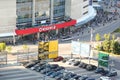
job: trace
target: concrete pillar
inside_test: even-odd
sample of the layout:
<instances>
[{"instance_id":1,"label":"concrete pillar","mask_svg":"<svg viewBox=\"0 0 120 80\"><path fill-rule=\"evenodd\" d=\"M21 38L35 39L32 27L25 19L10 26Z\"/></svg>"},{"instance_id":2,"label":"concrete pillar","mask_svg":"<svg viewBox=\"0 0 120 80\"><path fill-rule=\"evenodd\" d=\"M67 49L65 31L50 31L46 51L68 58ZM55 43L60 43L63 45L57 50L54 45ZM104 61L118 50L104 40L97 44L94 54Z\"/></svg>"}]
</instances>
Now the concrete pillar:
<instances>
[{"instance_id":1,"label":"concrete pillar","mask_svg":"<svg viewBox=\"0 0 120 80\"><path fill-rule=\"evenodd\" d=\"M52 24L53 20L53 16L54 4L54 0L50 0L50 24Z\"/></svg>"},{"instance_id":2,"label":"concrete pillar","mask_svg":"<svg viewBox=\"0 0 120 80\"><path fill-rule=\"evenodd\" d=\"M40 33L38 31L37 35L37 39L38 41L40 37Z\"/></svg>"},{"instance_id":3,"label":"concrete pillar","mask_svg":"<svg viewBox=\"0 0 120 80\"><path fill-rule=\"evenodd\" d=\"M60 30L56 29L56 33L58 36L58 31Z\"/></svg>"},{"instance_id":4,"label":"concrete pillar","mask_svg":"<svg viewBox=\"0 0 120 80\"><path fill-rule=\"evenodd\" d=\"M13 44L14 46L16 42L15 35L13 35Z\"/></svg>"},{"instance_id":5,"label":"concrete pillar","mask_svg":"<svg viewBox=\"0 0 120 80\"><path fill-rule=\"evenodd\" d=\"M35 0L33 0L32 5L32 26L36 25L35 24Z\"/></svg>"}]
</instances>

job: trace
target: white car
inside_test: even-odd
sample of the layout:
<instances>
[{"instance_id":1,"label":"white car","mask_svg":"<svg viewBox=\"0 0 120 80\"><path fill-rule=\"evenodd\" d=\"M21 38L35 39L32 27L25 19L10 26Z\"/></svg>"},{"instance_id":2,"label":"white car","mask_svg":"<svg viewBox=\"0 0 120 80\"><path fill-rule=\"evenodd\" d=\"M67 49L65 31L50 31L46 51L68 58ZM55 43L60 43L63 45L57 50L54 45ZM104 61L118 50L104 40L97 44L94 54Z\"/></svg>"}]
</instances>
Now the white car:
<instances>
[{"instance_id":1,"label":"white car","mask_svg":"<svg viewBox=\"0 0 120 80\"><path fill-rule=\"evenodd\" d=\"M111 78L106 76L102 76L101 78L100 76L100 80L113 80Z\"/></svg>"},{"instance_id":2,"label":"white car","mask_svg":"<svg viewBox=\"0 0 120 80\"><path fill-rule=\"evenodd\" d=\"M66 63L72 65L70 64L76 60L74 59L68 59L70 60L66 61Z\"/></svg>"}]
</instances>

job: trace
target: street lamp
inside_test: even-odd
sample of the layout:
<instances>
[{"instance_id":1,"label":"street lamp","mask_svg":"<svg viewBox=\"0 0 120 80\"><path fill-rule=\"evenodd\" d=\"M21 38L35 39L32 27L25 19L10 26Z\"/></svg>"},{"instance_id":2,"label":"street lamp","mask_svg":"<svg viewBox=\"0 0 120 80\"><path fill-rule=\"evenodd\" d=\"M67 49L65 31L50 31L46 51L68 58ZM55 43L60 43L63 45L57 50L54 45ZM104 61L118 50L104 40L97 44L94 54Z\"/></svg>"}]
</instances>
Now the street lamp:
<instances>
[{"instance_id":1,"label":"street lamp","mask_svg":"<svg viewBox=\"0 0 120 80\"><path fill-rule=\"evenodd\" d=\"M90 28L90 46L89 59L89 65L90 63L90 54L92 50L92 46L93 34L93 28L91 27L87 27Z\"/></svg>"},{"instance_id":2,"label":"street lamp","mask_svg":"<svg viewBox=\"0 0 120 80\"><path fill-rule=\"evenodd\" d=\"M47 69L47 63L48 63L46 59L45 64L45 74L43 78L43 80L47 80L47 75L46 77Z\"/></svg>"}]
</instances>

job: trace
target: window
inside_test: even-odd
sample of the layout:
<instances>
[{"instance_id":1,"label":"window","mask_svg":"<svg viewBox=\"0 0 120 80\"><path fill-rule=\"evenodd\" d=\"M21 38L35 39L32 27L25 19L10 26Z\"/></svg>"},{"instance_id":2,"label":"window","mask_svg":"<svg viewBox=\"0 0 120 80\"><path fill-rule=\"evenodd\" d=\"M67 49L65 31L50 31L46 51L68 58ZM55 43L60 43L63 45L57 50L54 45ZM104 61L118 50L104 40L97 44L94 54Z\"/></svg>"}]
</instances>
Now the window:
<instances>
[{"instance_id":1,"label":"window","mask_svg":"<svg viewBox=\"0 0 120 80\"><path fill-rule=\"evenodd\" d=\"M32 2L32 0L17 0L17 3L21 3Z\"/></svg>"},{"instance_id":2,"label":"window","mask_svg":"<svg viewBox=\"0 0 120 80\"><path fill-rule=\"evenodd\" d=\"M84 2L88 0L83 0L83 2Z\"/></svg>"},{"instance_id":3,"label":"window","mask_svg":"<svg viewBox=\"0 0 120 80\"><path fill-rule=\"evenodd\" d=\"M88 13L89 12L87 11L82 14L84 15Z\"/></svg>"},{"instance_id":4,"label":"window","mask_svg":"<svg viewBox=\"0 0 120 80\"><path fill-rule=\"evenodd\" d=\"M84 8L85 8L89 6L88 4L83 7Z\"/></svg>"}]
</instances>

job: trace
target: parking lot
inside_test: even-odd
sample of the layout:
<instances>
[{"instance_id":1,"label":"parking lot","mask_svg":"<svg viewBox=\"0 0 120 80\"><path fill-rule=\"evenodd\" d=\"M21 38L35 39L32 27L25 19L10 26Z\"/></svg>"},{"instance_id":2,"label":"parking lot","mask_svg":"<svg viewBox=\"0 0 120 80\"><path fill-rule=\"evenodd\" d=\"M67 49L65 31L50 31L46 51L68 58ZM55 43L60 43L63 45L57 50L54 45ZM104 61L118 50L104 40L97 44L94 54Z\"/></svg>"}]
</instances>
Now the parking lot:
<instances>
[{"instance_id":1,"label":"parking lot","mask_svg":"<svg viewBox=\"0 0 120 80\"><path fill-rule=\"evenodd\" d=\"M59 66L61 66L65 67L66 70L74 73L81 76L86 75L91 78L94 78L96 80L100 80L100 78L102 75L100 74L96 74L95 71L88 71L85 69L81 68L77 66L70 65L66 63L60 62L50 62L50 64L59 64ZM118 73L118 76L112 77L110 78L113 80L120 80L120 77Z\"/></svg>"},{"instance_id":2,"label":"parking lot","mask_svg":"<svg viewBox=\"0 0 120 80\"><path fill-rule=\"evenodd\" d=\"M13 67L8 67L0 68L0 80L45 80L43 78L45 77L41 74L31 70L27 69L22 66L11 66ZM46 77L46 80L53 80L53 79Z\"/></svg>"},{"instance_id":3,"label":"parking lot","mask_svg":"<svg viewBox=\"0 0 120 80\"><path fill-rule=\"evenodd\" d=\"M95 78L92 80L100 80L100 77L103 75L99 74L97 74L96 75L95 70L89 71L83 68L78 67L80 66L74 66L72 63L71 65L67 63L68 61L63 63L63 61L57 62L49 61L51 62L47 61L48 62L44 61L38 61L36 62L30 62L26 64L23 65L25 66L16 66L6 67L0 68L0 80L88 80L86 79L73 79L74 76L87 76L89 78ZM118 75L114 77L112 77L111 76L112 80L120 80L120 76L118 72ZM96 62L91 61L92 64ZM65 78L67 75L67 79ZM57 78L60 77L60 79ZM86 62L88 62L87 60ZM57 74L59 75L56 75Z\"/></svg>"}]
</instances>

